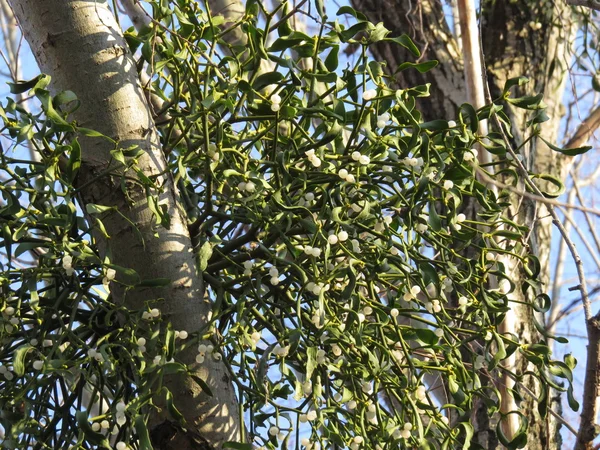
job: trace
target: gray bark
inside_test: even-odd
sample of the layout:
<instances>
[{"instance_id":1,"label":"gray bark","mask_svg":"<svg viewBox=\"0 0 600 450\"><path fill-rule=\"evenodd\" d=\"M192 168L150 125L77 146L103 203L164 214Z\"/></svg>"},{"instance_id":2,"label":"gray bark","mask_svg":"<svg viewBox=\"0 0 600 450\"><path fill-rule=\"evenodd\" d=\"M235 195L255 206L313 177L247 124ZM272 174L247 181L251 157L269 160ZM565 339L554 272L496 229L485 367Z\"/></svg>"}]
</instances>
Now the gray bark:
<instances>
[{"instance_id":1,"label":"gray bark","mask_svg":"<svg viewBox=\"0 0 600 450\"><path fill-rule=\"evenodd\" d=\"M567 77L567 66L571 53L570 43L574 28L568 7L562 4L548 10L543 6L532 8L518 2L510 3L484 2L483 33L483 46L491 89L498 91L508 79L518 76L526 76L531 80L518 95L533 95L542 92L550 120L542 125L542 136L550 142L556 142L561 116L562 100ZM550 250L552 231L552 223L546 207L542 204L516 198L513 202L512 214L519 222L533 227L529 244L533 253L538 256L542 269L540 276L542 290L550 290ZM541 419L537 411L535 399L526 396L521 404L522 410L527 411L531 429L529 433L529 448L536 449L561 448L559 424L551 415ZM572 159L550 150L539 138L523 149L526 167L534 173L549 173L565 181ZM513 308L516 317L515 330L522 344L536 343L537 333L533 325L534 318L543 324L543 318L528 307L520 305ZM515 144L520 145L519 136L525 136L526 111L508 109L515 129L517 130ZM528 377L523 380L526 387L538 395L539 389L534 378ZM560 398L552 391L553 401L549 407L561 412ZM522 358L518 363L517 372L527 371L527 362ZM543 24L539 30L535 30L529 25L533 22Z\"/></svg>"},{"instance_id":2,"label":"gray bark","mask_svg":"<svg viewBox=\"0 0 600 450\"><path fill-rule=\"evenodd\" d=\"M73 116L82 127L94 129L119 142L120 147L138 146L146 152L139 160L139 167L146 176L155 177L160 188L160 203L168 212L171 218L169 228L158 227L147 203L145 193L138 183L127 182L129 201L120 188L120 176L101 176L111 161L111 144L101 139L82 139L82 165L78 180L84 204L93 203L115 207L137 226L145 241L145 249L127 222L115 213L107 213L102 219L110 236L108 240L96 233L95 238L103 256L109 256L112 263L134 269L142 280L168 278L173 282L166 288L137 288L126 292L117 285L111 286L114 300L132 308L142 308L148 300L165 299L161 307L163 324L170 320L175 330L197 331L209 321L211 305L204 300L202 282L196 275L191 243L185 218L178 205L178 192L168 171L149 108L138 80L135 64L113 15L105 1L59 0L11 0L14 13L42 71L52 76L52 88L56 91L69 89L76 93L82 105ZM170 423L165 411L151 415L149 428L158 448L170 448L175 444L180 450L206 448L205 440L213 447L220 448L223 442L240 440L241 427L235 395L224 364L207 356L206 362L201 365L196 364L194 350L181 355L182 362L187 363L194 374L206 380L214 395L208 397L190 376L172 376L164 382L173 393L176 404L189 425L188 432L184 432Z\"/></svg>"}]
</instances>

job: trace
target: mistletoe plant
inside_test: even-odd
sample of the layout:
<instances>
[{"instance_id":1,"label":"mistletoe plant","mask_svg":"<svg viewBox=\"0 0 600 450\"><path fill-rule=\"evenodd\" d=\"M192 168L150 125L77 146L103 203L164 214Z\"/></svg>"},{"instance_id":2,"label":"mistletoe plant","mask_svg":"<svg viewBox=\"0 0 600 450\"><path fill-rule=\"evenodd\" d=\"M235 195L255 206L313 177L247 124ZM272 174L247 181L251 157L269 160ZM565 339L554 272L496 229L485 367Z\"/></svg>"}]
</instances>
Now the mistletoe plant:
<instances>
[{"instance_id":1,"label":"mistletoe plant","mask_svg":"<svg viewBox=\"0 0 600 450\"><path fill-rule=\"evenodd\" d=\"M555 362L546 341L554 338L540 329L539 342L527 345L499 328L519 290L536 313L549 309L549 298L538 283L539 262L527 245L529 226L507 218L508 191L494 192L478 173L516 186L520 177L498 129L486 136L478 134L479 122L497 116L507 133L511 126L503 111L507 104L532 111L531 136L544 118L540 98L512 98L511 91L525 80L510 80L500 98L479 111L464 103L454 118L422 122L418 99L428 95L429 85L396 89L383 63L368 59L369 44L390 40L421 56L408 35L392 37L382 24L374 25L348 6L339 10L337 19L328 18L317 3L314 36L293 29L287 1L273 11L264 10L261 2L249 1L244 17L222 29L223 17L213 17L192 1L149 1L154 13L149 27L125 31L129 46L149 81L145 86L163 105L155 115L171 178L175 179L197 254L197 276L202 278L213 315L202 329L176 330L160 310L169 298L150 298L138 308L127 307L119 298L135 290L171 283L165 279L142 280L134 270L113 264L97 245L108 236L104 223L120 211L106 205L79 202L80 138L112 139L80 126L69 117L79 104L72 91L50 96L48 75L11 86L13 93L29 92L38 104L31 113L9 97L1 111L3 136L11 140L1 153L2 273L0 277L0 421L4 430L3 448L153 448L145 420L157 409L156 397L164 398L172 421L186 425L165 379L213 359L223 361L233 381L246 427L239 442L225 444L225 448L322 448L468 448L474 433L470 412L479 404L496 420L498 437L510 449L524 446L528 426L521 411L501 411L499 379L507 374L516 382L511 393L518 401L522 377L537 378L540 414L547 414L550 389L567 390L572 407L572 358ZM169 227L169 217L161 206L161 185L138 169L139 148L124 148L114 140L113 161L99 177L119 177L125 194L132 184L143 187L157 227ZM502 422L509 415L519 415L521 427L515 437L504 436ZM406 62L394 70L435 70L436 61ZM504 363L515 353L531 362L525 374ZM477 160L480 151L493 152L495 174ZM226 37L241 29L248 40L242 49ZM516 266L524 281L517 284L510 278L506 261ZM346 44L359 48L353 61L341 57ZM42 156L38 162L23 156L25 144ZM211 389L196 376L208 396ZM195 361L180 356L192 351Z\"/></svg>"}]
</instances>

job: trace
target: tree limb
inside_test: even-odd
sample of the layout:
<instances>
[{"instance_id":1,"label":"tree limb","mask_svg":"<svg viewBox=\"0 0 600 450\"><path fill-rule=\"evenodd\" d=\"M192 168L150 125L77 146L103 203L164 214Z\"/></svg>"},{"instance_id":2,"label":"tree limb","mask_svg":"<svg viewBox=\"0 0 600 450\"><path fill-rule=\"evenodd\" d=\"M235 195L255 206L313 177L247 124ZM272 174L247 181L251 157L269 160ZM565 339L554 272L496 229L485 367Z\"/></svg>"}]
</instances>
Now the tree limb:
<instances>
[{"instance_id":1,"label":"tree limb","mask_svg":"<svg viewBox=\"0 0 600 450\"><path fill-rule=\"evenodd\" d=\"M600 106L597 106L579 126L573 135L569 140L565 146L567 148L573 148L580 147L586 144L595 131L600 127Z\"/></svg>"},{"instance_id":2,"label":"tree limb","mask_svg":"<svg viewBox=\"0 0 600 450\"><path fill-rule=\"evenodd\" d=\"M581 6L589 8L595 10L600 11L600 1L598 0L566 0L566 3L572 6Z\"/></svg>"}]
</instances>

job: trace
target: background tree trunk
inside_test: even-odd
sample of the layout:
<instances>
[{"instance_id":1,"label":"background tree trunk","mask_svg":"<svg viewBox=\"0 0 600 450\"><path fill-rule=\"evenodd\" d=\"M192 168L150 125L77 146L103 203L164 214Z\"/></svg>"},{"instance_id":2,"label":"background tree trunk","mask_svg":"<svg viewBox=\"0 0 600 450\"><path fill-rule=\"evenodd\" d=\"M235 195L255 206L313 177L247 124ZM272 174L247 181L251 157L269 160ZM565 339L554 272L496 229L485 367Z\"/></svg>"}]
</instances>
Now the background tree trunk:
<instances>
[{"instance_id":1,"label":"background tree trunk","mask_svg":"<svg viewBox=\"0 0 600 450\"><path fill-rule=\"evenodd\" d=\"M163 324L170 322L175 330L197 331L208 323L212 305L204 300L201 279L196 276L194 258L186 221L178 205L178 192L168 171L149 108L139 84L135 64L115 19L105 1L55 0L41 2L33 0L15 0L10 2L24 35L29 43L41 70L52 76L53 91L72 90L81 102L81 107L73 114L79 125L96 130L118 142L119 148L138 147L145 152L139 159L138 167L144 175L156 179L156 194L160 195L160 205L171 217L167 228L156 224L156 220L149 208L143 186L135 180L135 172L128 172L127 193L121 191L121 175L124 171L109 153L115 147L107 140L95 138L82 138L82 166L78 178L83 206L90 203L114 207L136 226L145 241L143 245L128 222L115 212L107 212L101 218L111 239L104 239L100 233L94 234L104 257L109 258L112 264L134 269L142 280L169 278L172 284L164 288L137 288L126 291L114 282L111 290L114 301L134 309L143 308L147 301L164 299L160 306ZM201 387L188 375L169 377L165 382L190 427L187 434L170 422L165 410L152 414L149 428L157 448L204 449L207 442L219 449L223 442L240 440L241 427L235 395L224 364L208 356L202 366L194 362L195 352L193 344L180 358L192 368L192 373L206 380L213 393L211 397L202 392ZM102 175L110 165L114 169L111 175Z\"/></svg>"}]
</instances>

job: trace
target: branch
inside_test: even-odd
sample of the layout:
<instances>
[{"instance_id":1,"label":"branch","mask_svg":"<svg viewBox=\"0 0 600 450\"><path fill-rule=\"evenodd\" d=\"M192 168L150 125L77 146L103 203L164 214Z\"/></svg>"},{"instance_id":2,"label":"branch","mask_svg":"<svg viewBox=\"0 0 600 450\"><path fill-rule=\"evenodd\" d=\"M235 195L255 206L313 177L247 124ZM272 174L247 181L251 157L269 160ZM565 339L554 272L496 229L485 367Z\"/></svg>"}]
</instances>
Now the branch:
<instances>
[{"instance_id":1,"label":"branch","mask_svg":"<svg viewBox=\"0 0 600 450\"><path fill-rule=\"evenodd\" d=\"M141 5L135 0L121 0L120 2L125 12L132 22L136 30L140 31L143 27L148 26L152 23L151 18L147 14Z\"/></svg>"},{"instance_id":2,"label":"branch","mask_svg":"<svg viewBox=\"0 0 600 450\"><path fill-rule=\"evenodd\" d=\"M596 246L597 251L600 252L600 238L597 233L595 225L591 219L591 218L587 212L584 212L584 214L589 231L593 239ZM580 189L579 182L574 171L572 169L571 175L573 182L573 188L576 193L579 203L583 205L584 204L584 200Z\"/></svg>"},{"instance_id":3,"label":"branch","mask_svg":"<svg viewBox=\"0 0 600 450\"><path fill-rule=\"evenodd\" d=\"M563 277L567 251L565 242L561 239L559 242L559 246L556 266L554 271L553 284L551 292L552 303L550 311L547 317L547 322L546 329L551 334L555 334L555 329L558 315L560 314L560 304L559 300L562 286L560 282ZM569 236L572 228L571 221L566 219L572 217L573 213L573 209L568 209L564 211L565 217L565 229ZM569 193L567 201L569 203L574 203L576 191L572 189Z\"/></svg>"},{"instance_id":4,"label":"branch","mask_svg":"<svg viewBox=\"0 0 600 450\"><path fill-rule=\"evenodd\" d=\"M597 106L589 115L579 126L572 137L570 138L565 147L568 148L573 148L580 147L586 144L589 139L592 135L600 126L600 106Z\"/></svg>"},{"instance_id":5,"label":"branch","mask_svg":"<svg viewBox=\"0 0 600 450\"><path fill-rule=\"evenodd\" d=\"M600 11L600 1L598 0L566 0L566 3L572 6L581 6L589 8L595 10Z\"/></svg>"},{"instance_id":6,"label":"branch","mask_svg":"<svg viewBox=\"0 0 600 450\"><path fill-rule=\"evenodd\" d=\"M598 209L590 208L571 203L564 203L559 201L544 197L536 186L531 182L540 195L520 190L510 185L502 183L491 177L481 168L476 168L476 169L483 180L487 183L493 184L499 188L508 190L521 196L527 198L546 204L549 208L553 206L576 210L589 213L594 215L600 217L600 210Z\"/></svg>"}]
</instances>

